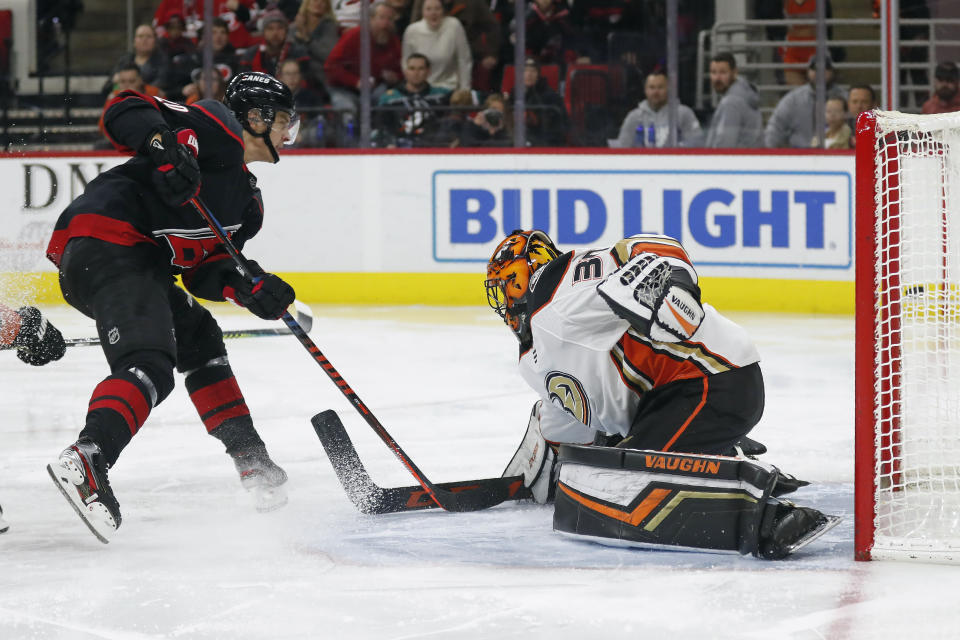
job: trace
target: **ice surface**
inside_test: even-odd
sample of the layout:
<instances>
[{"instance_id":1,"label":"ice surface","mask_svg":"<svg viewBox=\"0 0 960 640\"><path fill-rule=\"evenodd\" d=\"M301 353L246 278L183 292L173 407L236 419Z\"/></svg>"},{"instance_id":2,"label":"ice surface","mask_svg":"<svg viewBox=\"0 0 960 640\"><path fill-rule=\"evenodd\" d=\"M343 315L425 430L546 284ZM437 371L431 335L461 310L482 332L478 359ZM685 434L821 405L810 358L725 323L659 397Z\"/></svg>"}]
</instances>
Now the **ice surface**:
<instances>
[{"instance_id":1,"label":"ice surface","mask_svg":"<svg viewBox=\"0 0 960 640\"><path fill-rule=\"evenodd\" d=\"M351 638L363 639L462 638L586 639L639 638L953 638L960 628L960 567L852 561L853 397L853 320L840 318L749 314L731 316L748 328L760 347L767 386L767 413L752 435L770 447L764 459L816 484L795 493L796 501L847 517L842 524L789 560L775 563L734 556L616 549L573 540L552 532L550 508L514 503L467 515L429 512L383 516L362 516L348 502L311 428L309 417L327 408L337 408L374 479L382 485L413 484L406 472L292 337L240 339L228 343L234 368L268 449L289 474L290 505L272 514L256 514L218 442L206 435L181 384L154 413L110 474L125 520L110 546L101 544L88 532L48 478L43 466L77 436L92 387L107 373L99 348L73 347L62 361L43 368L29 368L8 352L0 353L0 501L12 529L0 537L0 639ZM515 339L487 309L385 308L317 308L313 336L321 349L418 465L436 482L498 475L520 440L533 396L515 370ZM72 310L53 308L48 315L71 337L94 335L90 322ZM224 327L255 326L258 319L217 307Z\"/></svg>"}]
</instances>

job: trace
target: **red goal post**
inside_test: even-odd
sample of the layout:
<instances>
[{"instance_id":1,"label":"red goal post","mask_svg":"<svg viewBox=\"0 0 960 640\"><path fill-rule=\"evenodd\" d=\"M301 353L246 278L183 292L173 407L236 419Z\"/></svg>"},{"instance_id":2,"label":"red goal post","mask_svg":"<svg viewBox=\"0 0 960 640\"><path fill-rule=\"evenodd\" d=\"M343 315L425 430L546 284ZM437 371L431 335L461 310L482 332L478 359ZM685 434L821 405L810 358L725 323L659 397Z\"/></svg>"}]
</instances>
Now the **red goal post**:
<instances>
[{"instance_id":1,"label":"red goal post","mask_svg":"<svg viewBox=\"0 0 960 640\"><path fill-rule=\"evenodd\" d=\"M925 116L876 111L860 114L856 128L856 392L855 553L857 560L888 558L949 562L960 561L960 114Z\"/></svg>"}]
</instances>

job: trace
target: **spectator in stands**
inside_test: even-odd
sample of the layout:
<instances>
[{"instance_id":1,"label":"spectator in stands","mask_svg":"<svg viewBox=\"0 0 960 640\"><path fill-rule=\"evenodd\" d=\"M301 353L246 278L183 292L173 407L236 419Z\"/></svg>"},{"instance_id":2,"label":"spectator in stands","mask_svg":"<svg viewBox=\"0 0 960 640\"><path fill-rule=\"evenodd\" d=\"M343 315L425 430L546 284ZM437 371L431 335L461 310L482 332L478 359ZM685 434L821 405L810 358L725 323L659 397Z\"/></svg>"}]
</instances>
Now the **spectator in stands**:
<instances>
[{"instance_id":1,"label":"spectator in stands","mask_svg":"<svg viewBox=\"0 0 960 640\"><path fill-rule=\"evenodd\" d=\"M240 67L245 70L263 72L276 77L280 63L287 59L293 59L304 63L308 58L306 50L296 42L287 42L288 30L288 21L282 12L278 10L272 10L263 15L262 22L262 33L264 42L258 46L248 48L239 61Z\"/></svg>"},{"instance_id":2,"label":"spectator in stands","mask_svg":"<svg viewBox=\"0 0 960 640\"><path fill-rule=\"evenodd\" d=\"M795 148L808 148L814 135L816 92L816 56L811 56L807 70L808 83L791 90L779 101L767 125L764 137L765 145L770 148L790 147ZM832 61L829 55L825 61L825 70L826 98L844 97L840 88L834 85L834 74Z\"/></svg>"},{"instance_id":3,"label":"spectator in stands","mask_svg":"<svg viewBox=\"0 0 960 640\"><path fill-rule=\"evenodd\" d=\"M848 91L847 108L848 115L847 122L852 132L855 130L856 120L861 112L873 110L876 106L876 95L872 87L866 84L852 85ZM855 148L856 135L851 135L849 141L849 146L851 149Z\"/></svg>"},{"instance_id":4,"label":"spectator in stands","mask_svg":"<svg viewBox=\"0 0 960 640\"><path fill-rule=\"evenodd\" d=\"M171 14L164 26L165 35L159 38L158 47L166 55L169 66L167 92L173 99L179 99L182 94L183 87L191 83L191 72L194 67L193 61L196 51L196 45L192 40L184 35L185 22L182 16L178 14Z\"/></svg>"},{"instance_id":5,"label":"spectator in stands","mask_svg":"<svg viewBox=\"0 0 960 640\"><path fill-rule=\"evenodd\" d=\"M138 74L145 84L153 85L163 91L167 87L170 72L168 59L158 46L156 35L153 26L146 24L142 24L137 27L134 33L133 52L122 55L115 65L109 81L105 86L105 92L110 92L118 82L116 75L121 68L129 72L133 63L137 66Z\"/></svg>"},{"instance_id":6,"label":"spectator in stands","mask_svg":"<svg viewBox=\"0 0 960 640\"><path fill-rule=\"evenodd\" d=\"M576 58L576 31L571 19L571 14L564 0L535 0L528 5L526 17L526 48L540 64L558 64L562 69Z\"/></svg>"},{"instance_id":7,"label":"spectator in stands","mask_svg":"<svg viewBox=\"0 0 960 640\"><path fill-rule=\"evenodd\" d=\"M711 59L709 71L712 88L720 98L711 120L704 146L713 148L760 147L763 141L762 118L759 108L760 100L758 92L746 79L738 77L736 62L733 55L725 52L716 55Z\"/></svg>"},{"instance_id":8,"label":"spectator in stands","mask_svg":"<svg viewBox=\"0 0 960 640\"><path fill-rule=\"evenodd\" d=\"M297 147L310 146L324 146L325 142L323 139L326 126L326 120L321 110L326 101L324 95L312 89L304 80L300 63L295 60L287 59L279 65L277 78L290 89L294 99L294 105L301 122L298 132L298 136L292 145Z\"/></svg>"},{"instance_id":9,"label":"spectator in stands","mask_svg":"<svg viewBox=\"0 0 960 640\"><path fill-rule=\"evenodd\" d=\"M306 69L308 82L312 87L325 90L325 76L323 65L339 38L339 26L329 0L302 0L299 10L296 15L290 37L292 41L304 47L309 57Z\"/></svg>"},{"instance_id":10,"label":"spectator in stands","mask_svg":"<svg viewBox=\"0 0 960 640\"><path fill-rule=\"evenodd\" d=\"M402 44L403 59L409 61L409 56L415 53L423 54L429 61L430 75L428 80L431 85L451 91L462 88L471 89L473 59L463 26L457 19L445 15L442 0L425 0L423 4L423 18L410 24L403 35Z\"/></svg>"},{"instance_id":11,"label":"spectator in stands","mask_svg":"<svg viewBox=\"0 0 960 640\"><path fill-rule=\"evenodd\" d=\"M168 58L172 61L174 57L184 54L190 55L196 51L196 44L189 38L185 36L185 22L183 16L179 14L171 14L164 25L165 35L159 39L159 47Z\"/></svg>"},{"instance_id":12,"label":"spectator in stands","mask_svg":"<svg viewBox=\"0 0 960 640\"><path fill-rule=\"evenodd\" d=\"M872 87L864 84L850 86L847 101L847 108L854 121L860 113L874 109L876 105L876 96Z\"/></svg>"},{"instance_id":13,"label":"spectator in stands","mask_svg":"<svg viewBox=\"0 0 960 640\"><path fill-rule=\"evenodd\" d=\"M286 59L279 66L277 78L287 86L293 94L295 107L300 114L312 112L316 113L326 102L324 95L313 89L304 81L301 64L297 61L292 59Z\"/></svg>"},{"instance_id":14,"label":"spectator in stands","mask_svg":"<svg viewBox=\"0 0 960 640\"><path fill-rule=\"evenodd\" d=\"M113 75L114 81L113 89L107 97L104 105L103 112L105 112L107 107L120 92L127 90L133 90L151 96L163 96L163 92L157 87L144 82L139 66L133 62L129 62L116 69ZM106 136L106 131L103 124L103 114L101 114L98 125L101 132Z\"/></svg>"},{"instance_id":15,"label":"spectator in stands","mask_svg":"<svg viewBox=\"0 0 960 640\"><path fill-rule=\"evenodd\" d=\"M341 29L352 29L360 24L361 12L362 8L360 3L364 0L334 0L333 10ZM375 0L367 0L372 5Z\"/></svg>"},{"instance_id":16,"label":"spectator in stands","mask_svg":"<svg viewBox=\"0 0 960 640\"><path fill-rule=\"evenodd\" d=\"M237 49L241 49L257 44L257 40L250 33L245 26L251 19L251 12L256 6L255 0L214 0L213 15L222 19L227 23L230 42ZM204 19L204 0L161 0L159 5L154 15L153 24L162 35L163 27L171 14L178 14L184 17L186 28L186 36L193 37L197 32Z\"/></svg>"},{"instance_id":17,"label":"spectator in stands","mask_svg":"<svg viewBox=\"0 0 960 640\"><path fill-rule=\"evenodd\" d=\"M438 120L433 138L435 146L450 147L459 147L461 136L467 120L468 108L475 106L473 91L463 89L452 92L449 98L449 109Z\"/></svg>"},{"instance_id":18,"label":"spectator in stands","mask_svg":"<svg viewBox=\"0 0 960 640\"><path fill-rule=\"evenodd\" d=\"M566 144L567 122L567 114L563 98L550 87L546 79L540 76L539 62L533 57L526 59L523 74L523 79L525 90L524 100L526 108L525 113L525 132L528 146L562 146ZM511 96L508 91L506 95L512 104Z\"/></svg>"},{"instance_id":19,"label":"spectator in stands","mask_svg":"<svg viewBox=\"0 0 960 640\"><path fill-rule=\"evenodd\" d=\"M960 111L960 92L958 92L958 81L960 81L960 70L954 62L941 62L935 69L933 91L929 99L923 104L922 113L927 114L934 114Z\"/></svg>"},{"instance_id":20,"label":"spectator in stands","mask_svg":"<svg viewBox=\"0 0 960 640\"><path fill-rule=\"evenodd\" d=\"M465 31L475 66L475 79L482 80L481 86L474 82L470 86L478 86L488 90L491 86L489 76L497 65L500 46L500 26L496 21L490 9L489 0L441 0L445 9L445 14L459 20ZM423 18L423 8L424 0L414 0L411 15L411 21L417 21Z\"/></svg>"},{"instance_id":21,"label":"spectator in stands","mask_svg":"<svg viewBox=\"0 0 960 640\"><path fill-rule=\"evenodd\" d=\"M483 103L483 108L474 118L465 121L460 140L460 146L465 147L494 146L506 146L510 145L510 139L506 126L506 107L504 99L499 94L490 94Z\"/></svg>"},{"instance_id":22,"label":"spectator in stands","mask_svg":"<svg viewBox=\"0 0 960 640\"><path fill-rule=\"evenodd\" d=\"M403 72L405 81L397 86L386 91L379 100L378 106L385 108L377 112L377 147L398 147L430 146L438 119L434 107L449 103L450 89L433 86L428 80L431 70L431 62L423 53L413 53L407 57Z\"/></svg>"},{"instance_id":23,"label":"spectator in stands","mask_svg":"<svg viewBox=\"0 0 960 640\"><path fill-rule=\"evenodd\" d=\"M845 150L851 148L852 129L847 122L846 101L842 96L827 98L825 105L825 124L826 130L824 134L825 143L822 148L829 149L841 149ZM821 148L820 136L815 135L811 141L810 147Z\"/></svg>"},{"instance_id":24,"label":"spectator in stands","mask_svg":"<svg viewBox=\"0 0 960 640\"><path fill-rule=\"evenodd\" d=\"M786 27L785 39L792 43L806 43L802 45L790 44L779 48L779 56L785 64L803 64L816 54L816 28L817 0L782 0L782 18L806 22L790 24ZM804 69L783 69L785 83L792 86L799 86L804 84L806 77ZM838 47L831 47L828 54L839 62L845 58L845 50ZM832 19L832 6L830 0L823 0L825 4L824 11L826 20ZM828 27L827 40L832 39L832 27ZM771 5L773 0L760 0Z\"/></svg>"},{"instance_id":25,"label":"spectator in stands","mask_svg":"<svg viewBox=\"0 0 960 640\"><path fill-rule=\"evenodd\" d=\"M620 148L644 147L667 147L669 140L668 79L666 73L658 69L648 74L644 86L645 98L638 107L627 114L622 124L617 141ZM697 146L701 141L702 133L700 125L692 109L680 103L678 107L677 138L678 146Z\"/></svg>"},{"instance_id":26,"label":"spectator in stands","mask_svg":"<svg viewBox=\"0 0 960 640\"><path fill-rule=\"evenodd\" d=\"M229 40L228 24L222 18L213 18L211 32L213 51L213 64L220 70L227 82L239 68L239 61L235 49ZM182 87L181 91L185 101L196 101L199 97L200 88L192 80L194 76L203 65L203 54L202 47L191 56L187 65L190 70L191 83ZM205 29L200 29L201 46Z\"/></svg>"},{"instance_id":27,"label":"spectator in stands","mask_svg":"<svg viewBox=\"0 0 960 640\"><path fill-rule=\"evenodd\" d=\"M400 62L401 52L401 42L395 32L394 19L396 14L393 7L379 0L371 9L370 31L371 45L371 93L374 103L390 87L397 83L401 76ZM361 28L357 26L345 32L327 58L324 67L333 106L338 109L356 110L362 80L360 76L360 50Z\"/></svg>"},{"instance_id":28,"label":"spectator in stands","mask_svg":"<svg viewBox=\"0 0 960 640\"><path fill-rule=\"evenodd\" d=\"M223 65L217 65L212 68L208 77L210 78L210 90L207 94L206 83L202 81L203 69L201 68L194 69L191 75L191 85L197 89L190 96L185 99L185 103L189 105L199 100L208 98L220 101L222 101L225 93L227 80L229 77L229 69Z\"/></svg>"}]
</instances>

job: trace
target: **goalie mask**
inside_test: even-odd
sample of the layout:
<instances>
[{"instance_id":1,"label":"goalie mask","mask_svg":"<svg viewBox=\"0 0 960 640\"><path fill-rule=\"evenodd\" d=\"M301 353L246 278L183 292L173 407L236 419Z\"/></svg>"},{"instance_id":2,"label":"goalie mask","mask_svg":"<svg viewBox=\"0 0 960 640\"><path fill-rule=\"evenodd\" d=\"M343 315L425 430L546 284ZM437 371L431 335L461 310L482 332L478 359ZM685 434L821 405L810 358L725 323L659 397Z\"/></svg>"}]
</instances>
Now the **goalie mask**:
<instances>
[{"instance_id":1,"label":"goalie mask","mask_svg":"<svg viewBox=\"0 0 960 640\"><path fill-rule=\"evenodd\" d=\"M532 338L530 330L528 312L528 294L530 279L533 273L560 255L559 251L550 238L544 232L537 230L527 231L515 230L499 244L488 264L485 285L488 303L512 330L522 344L528 344Z\"/></svg>"},{"instance_id":2,"label":"goalie mask","mask_svg":"<svg viewBox=\"0 0 960 640\"><path fill-rule=\"evenodd\" d=\"M247 132L264 140L273 158L273 163L279 162L279 156L270 137L271 130L284 130L284 145L293 144L296 140L300 123L299 117L295 111L293 95L288 87L274 77L262 72L240 72L232 79L225 90L224 102ZM249 120L252 115L265 125L263 131L254 131Z\"/></svg>"}]
</instances>

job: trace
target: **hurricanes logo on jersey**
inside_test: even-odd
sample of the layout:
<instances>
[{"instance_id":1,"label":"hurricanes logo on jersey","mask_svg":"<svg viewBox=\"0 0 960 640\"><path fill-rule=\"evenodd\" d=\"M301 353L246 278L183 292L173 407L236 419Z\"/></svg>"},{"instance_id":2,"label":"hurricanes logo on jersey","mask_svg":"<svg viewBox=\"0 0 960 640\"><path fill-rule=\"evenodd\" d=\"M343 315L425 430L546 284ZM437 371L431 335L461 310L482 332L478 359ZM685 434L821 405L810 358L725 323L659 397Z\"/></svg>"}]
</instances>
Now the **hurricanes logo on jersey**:
<instances>
[{"instance_id":1,"label":"hurricanes logo on jersey","mask_svg":"<svg viewBox=\"0 0 960 640\"><path fill-rule=\"evenodd\" d=\"M562 372L555 371L547 374L544 384L551 402L560 407L567 413L584 424L590 426L590 408L588 399L580 382L574 377Z\"/></svg>"}]
</instances>

